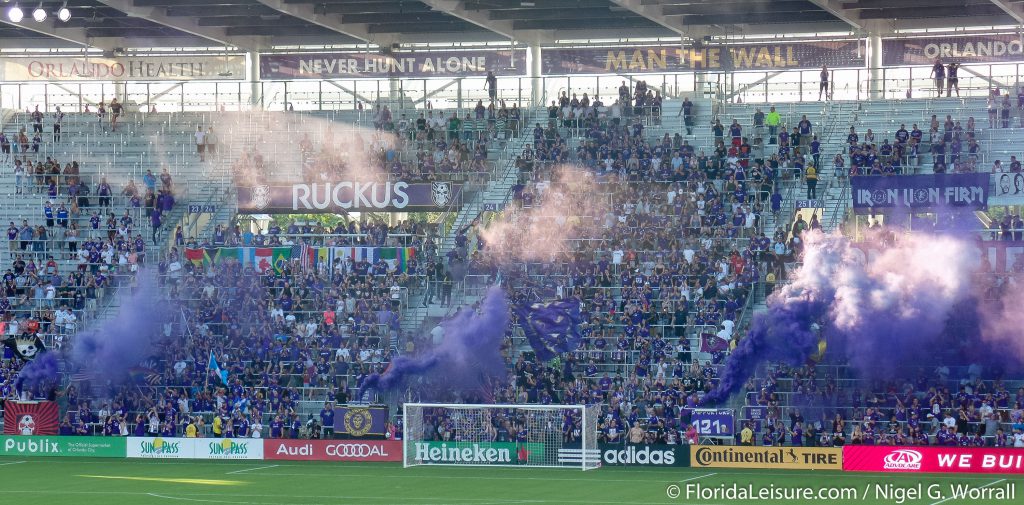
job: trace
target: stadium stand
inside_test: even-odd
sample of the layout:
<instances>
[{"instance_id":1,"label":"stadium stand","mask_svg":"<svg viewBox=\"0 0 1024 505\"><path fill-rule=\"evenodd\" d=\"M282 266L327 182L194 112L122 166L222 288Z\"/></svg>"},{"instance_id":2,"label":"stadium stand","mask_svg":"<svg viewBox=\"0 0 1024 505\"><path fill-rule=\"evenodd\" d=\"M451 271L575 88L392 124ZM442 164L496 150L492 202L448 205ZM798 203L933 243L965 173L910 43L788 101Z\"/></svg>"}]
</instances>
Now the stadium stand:
<instances>
[{"instance_id":1,"label":"stadium stand","mask_svg":"<svg viewBox=\"0 0 1024 505\"><path fill-rule=\"evenodd\" d=\"M114 323L144 295L176 312L143 328L155 344L114 379L68 360L57 377L25 382L23 371L30 361L9 351L0 367L0 397L59 401L62 435L206 435L284 437L332 436L334 404L427 401L526 404L600 404L599 441L678 444L694 441L691 413L720 382L722 366L760 313L803 261L804 233L881 226L881 219L863 222L851 214L852 179L930 174L1021 173L1016 141L1024 122L1024 101L1010 102L1008 75L985 78L962 98L887 97L866 79L839 99L805 99L807 67L795 96L743 102L744 85L733 84L731 97L695 77L689 91L652 80L603 72L604 86L583 79L540 91L526 76L515 90L493 88L480 72L457 80L458 92L414 90L415 79L378 78L374 100L323 77L314 91L292 92L292 99L269 98L277 82L243 100L241 80L232 110L180 92L180 111L157 113L157 99L94 108L16 101L0 118L1 223L9 223L0 308L6 336L39 335L45 348L71 354L86 345L79 336ZM999 371L937 363L909 385L862 376L846 364L819 358L811 364L763 366L726 405L760 445L915 444L1006 445L1011 426L1024 421L1024 389ZM579 346L548 361L538 356L519 313L500 344L510 382L428 399L422 381L388 393L363 387L370 374L385 374L396 359L439 344L444 322L461 307L477 307L492 284L503 286L513 306L573 300L584 315ZM432 211L281 217L239 208L239 188L353 180L458 186L457 201L438 204ZM539 221L582 224L582 236L544 238L561 245L551 255L510 258L488 241L488 229L504 220L524 229ZM1019 239L1024 222L1010 212L980 216L981 239ZM586 195L574 195L565 176L594 182ZM324 83L339 88L346 102L324 99ZM388 434L400 437L403 421L392 415ZM153 272L154 288L141 272Z\"/></svg>"}]
</instances>

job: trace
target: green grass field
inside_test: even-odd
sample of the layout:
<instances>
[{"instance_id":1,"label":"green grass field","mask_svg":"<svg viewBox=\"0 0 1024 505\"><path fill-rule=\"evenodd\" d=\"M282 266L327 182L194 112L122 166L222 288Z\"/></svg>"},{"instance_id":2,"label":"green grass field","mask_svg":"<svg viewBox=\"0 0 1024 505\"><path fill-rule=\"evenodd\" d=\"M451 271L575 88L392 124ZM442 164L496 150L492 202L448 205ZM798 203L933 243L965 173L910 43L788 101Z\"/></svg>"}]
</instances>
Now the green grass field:
<instances>
[{"instance_id":1,"label":"green grass field","mask_svg":"<svg viewBox=\"0 0 1024 505\"><path fill-rule=\"evenodd\" d=\"M199 503L220 504L298 505L403 504L417 505L554 504L654 504L676 503L697 504L757 503L761 505L804 503L826 503L830 505L899 503L896 495L886 498L875 489L907 489L922 485L923 497L902 503L917 504L954 504L1024 503L1024 477L1004 475L926 475L920 476L842 473L829 471L770 471L678 468L605 468L586 472L564 469L421 467L405 469L396 464L359 464L291 462L191 461L36 458L0 457L0 504L33 503L86 505ZM683 495L671 500L667 492L674 483L684 494L686 486L699 483L706 487L726 486L849 488L859 493L850 498L793 500L784 498L737 501ZM1017 487L1015 499L949 499L950 485L966 485L993 490L1009 485ZM927 497L927 487L938 484L942 497Z\"/></svg>"}]
</instances>

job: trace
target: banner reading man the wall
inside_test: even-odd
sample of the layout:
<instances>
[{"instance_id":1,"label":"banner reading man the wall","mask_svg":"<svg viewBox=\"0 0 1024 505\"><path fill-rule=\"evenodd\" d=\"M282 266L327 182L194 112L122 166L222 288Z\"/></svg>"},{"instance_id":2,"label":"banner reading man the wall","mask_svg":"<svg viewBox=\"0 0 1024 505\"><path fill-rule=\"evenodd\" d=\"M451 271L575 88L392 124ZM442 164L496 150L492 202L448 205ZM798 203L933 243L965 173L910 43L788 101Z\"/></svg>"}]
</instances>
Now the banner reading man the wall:
<instances>
[{"instance_id":1,"label":"banner reading man the wall","mask_svg":"<svg viewBox=\"0 0 1024 505\"><path fill-rule=\"evenodd\" d=\"M542 70L544 74L555 75L570 73L598 74L614 72L631 73L649 73L682 72L708 70L761 70L814 69L826 65L830 67L862 66L864 59L861 40L820 42L815 41L801 42L723 45L712 44L701 47L663 46L640 46L572 49L554 48L542 50Z\"/></svg>"},{"instance_id":2,"label":"banner reading man the wall","mask_svg":"<svg viewBox=\"0 0 1024 505\"><path fill-rule=\"evenodd\" d=\"M953 208L971 210L987 210L989 194L989 174L931 174L888 177L882 176L873 176L851 177L853 204L854 211L859 214L890 211L899 209L925 212Z\"/></svg>"}]
</instances>

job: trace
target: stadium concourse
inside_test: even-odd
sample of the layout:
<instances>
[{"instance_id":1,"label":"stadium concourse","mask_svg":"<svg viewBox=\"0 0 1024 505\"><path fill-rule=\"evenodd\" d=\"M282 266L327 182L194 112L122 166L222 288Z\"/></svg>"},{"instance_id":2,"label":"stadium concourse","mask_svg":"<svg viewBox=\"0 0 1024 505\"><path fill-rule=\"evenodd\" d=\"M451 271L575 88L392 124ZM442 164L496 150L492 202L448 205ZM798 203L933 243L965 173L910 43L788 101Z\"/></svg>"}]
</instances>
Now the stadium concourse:
<instances>
[{"instance_id":1,"label":"stadium concourse","mask_svg":"<svg viewBox=\"0 0 1024 505\"><path fill-rule=\"evenodd\" d=\"M112 460L84 459L55 465L69 484L39 496L91 504L90 479L106 479L112 490L144 501L487 503L489 486L423 496L420 480L477 478L532 503L746 502L755 498L679 494L687 482L796 486L824 472L841 483L861 472L955 472L998 475L937 477L927 483L973 485L974 495L919 495L917 504L1015 499L1016 474L1024 473L1024 348L1019 344L1018 277L1024 267L1023 85L1019 1L909 2L897 7L873 0L697 3L671 0L433 1L249 1L73 0L0 5L0 222L8 224L0 296L2 455L0 475L28 474L39 456L254 460L246 462L182 464L162 473ZM538 489L524 491L518 478L483 467L460 476L379 464L381 474L355 465L366 462L430 465L560 467L691 467L678 474L654 468L606 480L522 472ZM345 490L318 483L309 461L335 461L338 475L366 481ZM835 503L896 503L900 490L832 496ZM888 481L901 489L924 483L926 476L902 475ZM415 482L387 496L387 476ZM234 501L215 486L242 490ZM753 477L742 468L780 472Z\"/></svg>"}]
</instances>

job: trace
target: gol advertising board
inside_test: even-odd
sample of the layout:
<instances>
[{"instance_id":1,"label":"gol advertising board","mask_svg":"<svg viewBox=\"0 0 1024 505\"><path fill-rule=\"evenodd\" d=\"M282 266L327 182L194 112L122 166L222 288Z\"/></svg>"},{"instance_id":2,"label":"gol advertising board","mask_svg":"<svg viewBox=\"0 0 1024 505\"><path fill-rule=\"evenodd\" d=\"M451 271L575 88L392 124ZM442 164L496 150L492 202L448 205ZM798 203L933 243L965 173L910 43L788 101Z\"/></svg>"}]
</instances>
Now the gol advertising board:
<instances>
[{"instance_id":1,"label":"gol advertising board","mask_svg":"<svg viewBox=\"0 0 1024 505\"><path fill-rule=\"evenodd\" d=\"M662 445L648 444L633 445L611 444L603 444L599 446L602 465L619 466L689 466L690 460L690 445Z\"/></svg>"},{"instance_id":2,"label":"gol advertising board","mask_svg":"<svg viewBox=\"0 0 1024 505\"><path fill-rule=\"evenodd\" d=\"M343 181L323 183L298 183L287 185L266 185L236 188L239 212L268 213L341 213L362 211L425 212L444 210L452 206L458 206L462 185L448 182L419 183L395 182L362 182Z\"/></svg>"},{"instance_id":3,"label":"gol advertising board","mask_svg":"<svg viewBox=\"0 0 1024 505\"><path fill-rule=\"evenodd\" d=\"M339 461L372 462L402 462L402 442L391 440L294 440L268 439L263 442L263 455L265 460Z\"/></svg>"},{"instance_id":4,"label":"gol advertising board","mask_svg":"<svg viewBox=\"0 0 1024 505\"><path fill-rule=\"evenodd\" d=\"M544 449L544 443L478 442L444 442L436 441L422 442L416 441L410 449L414 451L414 459L418 462L425 464L455 465L469 463L479 465L515 465L527 463L531 457L543 457Z\"/></svg>"},{"instance_id":5,"label":"gol advertising board","mask_svg":"<svg viewBox=\"0 0 1024 505\"><path fill-rule=\"evenodd\" d=\"M764 447L712 446L696 446L690 450L690 466L705 468L737 468L770 469L822 470L842 470L843 453L841 448Z\"/></svg>"},{"instance_id":6,"label":"gol advertising board","mask_svg":"<svg viewBox=\"0 0 1024 505\"><path fill-rule=\"evenodd\" d=\"M844 446L843 451L843 469L847 471L880 472L894 472L983 473L1024 474L1024 451L1017 449L991 448L972 448L929 446L899 447L890 446Z\"/></svg>"},{"instance_id":7,"label":"gol advertising board","mask_svg":"<svg viewBox=\"0 0 1024 505\"><path fill-rule=\"evenodd\" d=\"M81 437L41 436L0 436L0 455L9 456L46 456L69 457L99 457L122 458L126 457L126 439L117 437L97 437L85 436Z\"/></svg>"}]
</instances>

